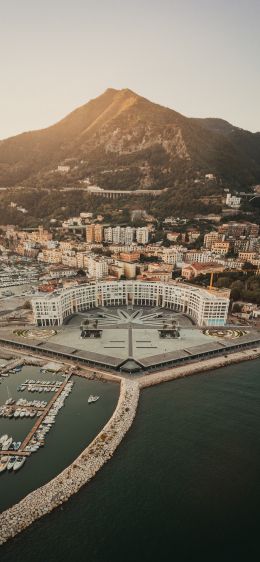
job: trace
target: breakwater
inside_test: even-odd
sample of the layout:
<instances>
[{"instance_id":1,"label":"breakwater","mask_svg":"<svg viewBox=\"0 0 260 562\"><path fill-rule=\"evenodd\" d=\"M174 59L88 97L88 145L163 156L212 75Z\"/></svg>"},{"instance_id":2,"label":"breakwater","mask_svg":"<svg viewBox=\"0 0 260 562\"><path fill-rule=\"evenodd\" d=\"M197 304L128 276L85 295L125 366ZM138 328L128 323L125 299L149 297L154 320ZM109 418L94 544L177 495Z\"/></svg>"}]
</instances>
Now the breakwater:
<instances>
[{"instance_id":1,"label":"breakwater","mask_svg":"<svg viewBox=\"0 0 260 562\"><path fill-rule=\"evenodd\" d=\"M143 388L156 385L165 382L209 371L245 361L256 359L260 357L260 348L255 349L243 350L227 355L209 359L204 359L203 361L193 362L189 364L178 367L175 367L171 369L167 369L144 376L139 379L139 387Z\"/></svg>"},{"instance_id":2,"label":"breakwater","mask_svg":"<svg viewBox=\"0 0 260 562\"><path fill-rule=\"evenodd\" d=\"M28 356L28 354L27 353L26 357L13 358L12 360L3 367L0 369L0 376L2 375L1 374L5 374L16 367L21 367L25 365L28 365L39 366L43 364L43 359L35 358L37 357Z\"/></svg>"},{"instance_id":3,"label":"breakwater","mask_svg":"<svg viewBox=\"0 0 260 562\"><path fill-rule=\"evenodd\" d=\"M133 380L125 378L119 379L118 375L107 374L106 372L99 372L99 377L119 382L121 384L119 400L113 415L104 427L91 443L77 458L73 463L53 479L43 486L32 492L18 503L0 514L0 545L22 531L38 519L47 514L67 500L89 481L93 478L100 468L110 459L126 433L131 426L134 419L138 403L140 389L172 380L197 374L260 357L260 349L243 350L226 356L217 357L198 362L193 362L187 365L152 373ZM75 373L84 378L92 378L89 370L84 371Z\"/></svg>"},{"instance_id":4,"label":"breakwater","mask_svg":"<svg viewBox=\"0 0 260 562\"><path fill-rule=\"evenodd\" d=\"M112 456L117 447L130 427L134 419L138 403L139 395L139 386L137 382L123 379L121 382L120 395L116 408L110 419L101 431L82 453L81 453L73 463L48 483L27 495L23 500L0 514L0 544L2 544L23 530L35 521L48 513L66 501L91 479L92 479L97 472Z\"/></svg>"}]
</instances>

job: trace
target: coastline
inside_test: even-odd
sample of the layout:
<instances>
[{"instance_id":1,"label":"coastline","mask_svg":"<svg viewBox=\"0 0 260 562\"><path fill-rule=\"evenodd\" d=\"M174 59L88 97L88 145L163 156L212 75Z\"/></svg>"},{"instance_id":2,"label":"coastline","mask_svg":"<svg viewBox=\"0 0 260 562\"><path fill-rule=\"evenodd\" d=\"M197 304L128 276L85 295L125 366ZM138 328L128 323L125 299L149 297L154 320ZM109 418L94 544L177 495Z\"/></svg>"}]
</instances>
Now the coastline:
<instances>
[{"instance_id":1,"label":"coastline","mask_svg":"<svg viewBox=\"0 0 260 562\"><path fill-rule=\"evenodd\" d=\"M117 447L132 424L135 415L139 397L139 386L136 382L122 379L119 399L116 408L108 422L94 439L73 462L52 480L29 494L19 502L0 514L0 546L8 540L18 534L37 520L65 502L84 485L93 478L100 468L111 458Z\"/></svg>"},{"instance_id":2,"label":"coastline","mask_svg":"<svg viewBox=\"0 0 260 562\"><path fill-rule=\"evenodd\" d=\"M143 376L139 381L140 388L144 388L185 377L194 375L224 367L231 366L229 365L260 358L260 348L256 349L245 350L233 353L227 356L220 356L215 358L207 359L203 361L191 363L184 366L174 368L163 371L159 371Z\"/></svg>"},{"instance_id":3,"label":"coastline","mask_svg":"<svg viewBox=\"0 0 260 562\"><path fill-rule=\"evenodd\" d=\"M113 455L115 451L132 424L136 413L141 389L184 377L191 376L241 362L260 358L260 349L238 351L227 356L222 356L163 371L156 372L134 379L126 378L99 371L99 379L109 379L120 383L120 393L117 405L110 419L94 439L72 463L54 478L44 485L29 494L19 502L0 514L0 546L29 526L35 521L58 507L79 491L81 487L93 478L98 471ZM88 378L88 372L77 375Z\"/></svg>"}]
</instances>

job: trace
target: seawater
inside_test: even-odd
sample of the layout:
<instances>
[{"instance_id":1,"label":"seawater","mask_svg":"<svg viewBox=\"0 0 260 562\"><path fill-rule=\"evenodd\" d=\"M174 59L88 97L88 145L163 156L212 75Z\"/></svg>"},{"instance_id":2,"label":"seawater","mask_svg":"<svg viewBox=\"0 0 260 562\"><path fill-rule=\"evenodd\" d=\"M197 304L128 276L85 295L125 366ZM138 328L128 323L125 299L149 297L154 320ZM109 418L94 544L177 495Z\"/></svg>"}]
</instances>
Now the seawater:
<instances>
[{"instance_id":1,"label":"seawater","mask_svg":"<svg viewBox=\"0 0 260 562\"><path fill-rule=\"evenodd\" d=\"M113 457L89 484L60 508L37 522L1 548L1 562L59 562L87 560L91 562L165 561L188 562L251 562L260 560L259 524L260 517L260 360L220 369L213 372L167 383L142 391L137 415L132 427ZM70 448L67 434L64 439Z\"/></svg>"},{"instance_id":2,"label":"seawater","mask_svg":"<svg viewBox=\"0 0 260 562\"><path fill-rule=\"evenodd\" d=\"M46 437L45 446L29 457L23 467L16 473L6 471L0 474L0 512L17 502L31 491L45 483L55 476L73 461L78 455L92 440L108 420L114 411L119 395L120 385L113 383L105 383L98 381L92 381L78 377L71 377L74 384L72 391L65 401L64 405L57 414L55 423ZM2 405L9 396L15 399L24 398L30 400L38 399L48 401L53 397L54 393L32 393L27 391L17 392L17 386L26 379L43 380L64 380L63 376L46 373L41 375L40 368L25 366L21 372L4 379L0 387L0 401ZM23 440L34 424L37 418L10 419L0 418L0 435L6 433L16 441ZM90 394L100 395L100 399L94 404L89 405L87 401Z\"/></svg>"}]
</instances>

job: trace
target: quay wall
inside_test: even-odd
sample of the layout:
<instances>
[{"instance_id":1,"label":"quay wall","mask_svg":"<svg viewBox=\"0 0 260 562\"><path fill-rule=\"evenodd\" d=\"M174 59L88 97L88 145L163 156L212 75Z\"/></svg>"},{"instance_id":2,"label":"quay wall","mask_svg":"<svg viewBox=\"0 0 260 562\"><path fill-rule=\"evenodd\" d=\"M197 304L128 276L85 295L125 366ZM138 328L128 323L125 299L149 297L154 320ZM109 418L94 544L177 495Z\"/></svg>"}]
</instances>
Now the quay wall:
<instances>
[{"instance_id":1,"label":"quay wall","mask_svg":"<svg viewBox=\"0 0 260 562\"><path fill-rule=\"evenodd\" d=\"M245 361L260 358L260 348L240 351L226 356L217 357L198 362L163 370L135 378L121 378L119 399L115 411L107 423L100 432L71 465L46 484L26 496L23 500L0 514L0 545L22 531L38 519L47 514L66 501L84 485L93 478L100 468L110 459L134 420L138 403L140 389L184 377L190 376ZM119 376L110 375L109 379L119 382ZM88 373L77 372L79 376L88 377ZM108 378L106 373L99 372L100 377Z\"/></svg>"},{"instance_id":2,"label":"quay wall","mask_svg":"<svg viewBox=\"0 0 260 562\"><path fill-rule=\"evenodd\" d=\"M95 438L70 466L46 484L27 495L23 500L0 514L0 545L22 531L38 519L47 514L66 501L91 479L104 464L110 459L134 420L139 398L139 383L133 380L122 379L119 399L115 411L107 423Z\"/></svg>"},{"instance_id":3,"label":"quay wall","mask_svg":"<svg viewBox=\"0 0 260 562\"><path fill-rule=\"evenodd\" d=\"M14 358L10 361L5 366L0 369L0 377L2 373L3 374L7 373L12 369L19 366L30 365L38 366L42 365L43 361L39 359L32 357L28 356L28 352L25 357Z\"/></svg>"},{"instance_id":4,"label":"quay wall","mask_svg":"<svg viewBox=\"0 0 260 562\"><path fill-rule=\"evenodd\" d=\"M146 375L139 379L139 385L140 389L143 388L156 385L165 382L214 370L218 368L224 367L241 362L260 358L260 348L252 350L252 349L235 352L227 356L221 356L204 360L199 362L196 362L181 366L163 370Z\"/></svg>"}]
</instances>

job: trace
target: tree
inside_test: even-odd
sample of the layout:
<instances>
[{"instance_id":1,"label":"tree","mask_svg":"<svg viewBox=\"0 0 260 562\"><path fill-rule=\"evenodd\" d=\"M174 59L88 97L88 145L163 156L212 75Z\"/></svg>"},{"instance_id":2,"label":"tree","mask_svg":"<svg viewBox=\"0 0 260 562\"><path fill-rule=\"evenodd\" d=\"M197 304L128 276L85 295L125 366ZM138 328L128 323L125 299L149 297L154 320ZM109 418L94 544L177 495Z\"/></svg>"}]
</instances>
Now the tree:
<instances>
[{"instance_id":1,"label":"tree","mask_svg":"<svg viewBox=\"0 0 260 562\"><path fill-rule=\"evenodd\" d=\"M232 308L232 312L234 313L238 313L241 312L241 305L238 303L234 303Z\"/></svg>"},{"instance_id":2,"label":"tree","mask_svg":"<svg viewBox=\"0 0 260 562\"><path fill-rule=\"evenodd\" d=\"M255 266L250 262L244 262L243 267L242 265L242 270L247 270L254 271L256 270L256 266Z\"/></svg>"},{"instance_id":3,"label":"tree","mask_svg":"<svg viewBox=\"0 0 260 562\"><path fill-rule=\"evenodd\" d=\"M221 277L220 276L216 283L216 285L218 288L229 287L230 283L230 281L229 277L225 276Z\"/></svg>"},{"instance_id":4,"label":"tree","mask_svg":"<svg viewBox=\"0 0 260 562\"><path fill-rule=\"evenodd\" d=\"M86 272L82 269L79 269L76 274L78 276L86 276Z\"/></svg>"},{"instance_id":5,"label":"tree","mask_svg":"<svg viewBox=\"0 0 260 562\"><path fill-rule=\"evenodd\" d=\"M239 289L237 288L235 288L231 290L230 298L235 301L239 300L241 297L241 293Z\"/></svg>"}]
</instances>

